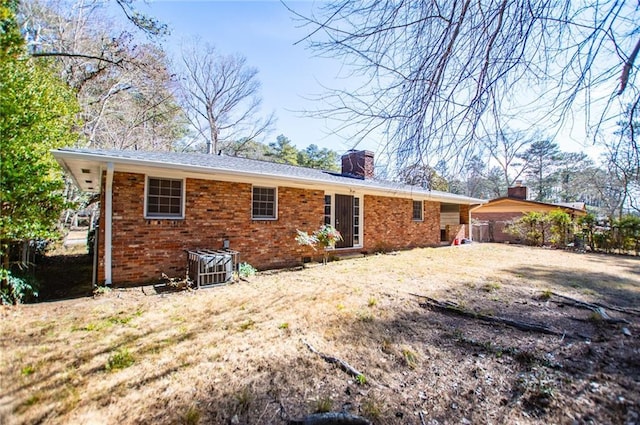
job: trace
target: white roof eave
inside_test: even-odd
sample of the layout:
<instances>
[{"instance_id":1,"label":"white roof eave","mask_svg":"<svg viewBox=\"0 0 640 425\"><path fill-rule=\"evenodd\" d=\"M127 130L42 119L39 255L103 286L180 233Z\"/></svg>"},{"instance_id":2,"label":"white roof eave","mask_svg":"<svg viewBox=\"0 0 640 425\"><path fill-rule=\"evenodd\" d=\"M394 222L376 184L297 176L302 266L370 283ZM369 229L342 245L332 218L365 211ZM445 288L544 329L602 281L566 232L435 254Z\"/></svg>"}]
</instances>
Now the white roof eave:
<instances>
[{"instance_id":1,"label":"white roof eave","mask_svg":"<svg viewBox=\"0 0 640 425\"><path fill-rule=\"evenodd\" d=\"M107 163L113 163L117 170L121 168L158 168L174 170L190 174L215 175L228 177L240 176L251 179L268 179L277 182L283 182L292 183L297 186L308 186L336 188L344 188L361 191L365 193L398 196L442 202L473 205L486 203L486 200L445 193L436 191L432 192L406 190L400 187L396 189L366 184L363 180L353 179L347 182L329 181L320 180L302 176L290 176L279 174L226 169L187 164L128 158L83 152L53 150L52 153L56 159L70 175L77 186L84 190L88 190L77 174L81 171L75 170L73 163L88 162L96 164L101 170L105 169Z\"/></svg>"}]
</instances>

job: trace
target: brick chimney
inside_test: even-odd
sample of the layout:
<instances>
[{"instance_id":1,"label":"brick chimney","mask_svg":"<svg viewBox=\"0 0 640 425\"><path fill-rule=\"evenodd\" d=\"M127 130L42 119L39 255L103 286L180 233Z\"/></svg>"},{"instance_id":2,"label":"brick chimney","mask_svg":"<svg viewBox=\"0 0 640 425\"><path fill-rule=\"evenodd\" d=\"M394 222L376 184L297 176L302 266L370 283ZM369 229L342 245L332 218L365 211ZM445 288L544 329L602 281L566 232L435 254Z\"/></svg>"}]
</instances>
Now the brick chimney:
<instances>
[{"instance_id":1,"label":"brick chimney","mask_svg":"<svg viewBox=\"0 0 640 425\"><path fill-rule=\"evenodd\" d=\"M526 186L522 186L522 181L520 180L516 180L515 185L516 186L508 188L508 191L507 196L510 198L514 198L518 199L527 200L528 196L528 189Z\"/></svg>"},{"instance_id":2,"label":"brick chimney","mask_svg":"<svg viewBox=\"0 0 640 425\"><path fill-rule=\"evenodd\" d=\"M359 151L351 150L342 156L342 174L366 179L372 179L374 176L374 152L363 150Z\"/></svg>"}]
</instances>

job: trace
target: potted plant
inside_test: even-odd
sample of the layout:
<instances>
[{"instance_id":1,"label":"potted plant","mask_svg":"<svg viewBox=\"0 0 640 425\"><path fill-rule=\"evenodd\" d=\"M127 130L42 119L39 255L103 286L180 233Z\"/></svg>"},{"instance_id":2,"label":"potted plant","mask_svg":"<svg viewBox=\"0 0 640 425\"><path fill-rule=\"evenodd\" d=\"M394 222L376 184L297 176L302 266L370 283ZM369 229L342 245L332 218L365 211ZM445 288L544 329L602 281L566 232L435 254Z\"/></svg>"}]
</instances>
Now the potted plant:
<instances>
[{"instance_id":1,"label":"potted plant","mask_svg":"<svg viewBox=\"0 0 640 425\"><path fill-rule=\"evenodd\" d=\"M319 246L323 248L323 265L327 265L328 255L328 249L335 249L335 244L343 239L339 231L332 226L327 224L324 224L310 235L306 232L297 230L297 235L295 239L300 245L305 245L310 246L315 250L317 250L316 246Z\"/></svg>"}]
</instances>

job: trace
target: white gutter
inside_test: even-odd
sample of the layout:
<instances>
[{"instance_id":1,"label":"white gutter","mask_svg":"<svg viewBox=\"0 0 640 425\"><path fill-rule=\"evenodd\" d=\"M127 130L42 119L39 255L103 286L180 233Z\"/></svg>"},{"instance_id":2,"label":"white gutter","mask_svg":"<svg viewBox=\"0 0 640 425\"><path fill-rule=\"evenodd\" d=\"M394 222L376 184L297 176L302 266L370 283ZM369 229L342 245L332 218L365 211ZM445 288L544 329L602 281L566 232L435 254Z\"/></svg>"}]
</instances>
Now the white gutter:
<instances>
[{"instance_id":1,"label":"white gutter","mask_svg":"<svg viewBox=\"0 0 640 425\"><path fill-rule=\"evenodd\" d=\"M107 162L105 194L105 233L104 231L105 239L104 243L105 251L105 285L112 285L112 227L113 205L112 199L113 185L114 166L113 162Z\"/></svg>"}]
</instances>

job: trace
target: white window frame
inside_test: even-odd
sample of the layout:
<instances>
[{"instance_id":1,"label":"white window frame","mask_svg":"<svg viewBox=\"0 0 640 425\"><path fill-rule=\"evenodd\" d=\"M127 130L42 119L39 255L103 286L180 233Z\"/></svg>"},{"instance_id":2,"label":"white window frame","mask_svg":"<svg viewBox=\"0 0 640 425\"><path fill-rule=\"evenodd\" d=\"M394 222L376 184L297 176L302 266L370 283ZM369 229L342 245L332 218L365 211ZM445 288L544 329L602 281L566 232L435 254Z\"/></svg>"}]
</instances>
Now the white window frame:
<instances>
[{"instance_id":1,"label":"white window frame","mask_svg":"<svg viewBox=\"0 0 640 425\"><path fill-rule=\"evenodd\" d=\"M358 199L358 216L357 214L358 222L358 233L353 232L354 234L354 239L357 235L358 243L353 243L353 248L362 247L363 217L363 197L358 195L354 195L354 204L353 208L355 209L355 200ZM356 228L355 220L356 216L354 214L353 221L353 227Z\"/></svg>"},{"instance_id":2,"label":"white window frame","mask_svg":"<svg viewBox=\"0 0 640 425\"><path fill-rule=\"evenodd\" d=\"M156 176L146 175L145 177L144 200L144 215L145 219L152 219L150 220L161 219L163 220L170 219L176 220L185 218L185 212L186 198L185 194L186 190L186 179L182 178ZM168 180L177 181L177 180L181 181L181 190L180 213L179 215L171 214L166 214L168 215L153 213L150 215L148 210L149 182L150 179Z\"/></svg>"},{"instance_id":3,"label":"white window frame","mask_svg":"<svg viewBox=\"0 0 640 425\"><path fill-rule=\"evenodd\" d=\"M323 223L326 224L333 226L334 220L334 198L333 194L327 193L325 192L323 199L325 201L323 205ZM329 197L329 211L328 218L329 216L329 221L328 223L324 223L324 221L327 215L325 212L326 212L326 197Z\"/></svg>"},{"instance_id":4,"label":"white window frame","mask_svg":"<svg viewBox=\"0 0 640 425\"><path fill-rule=\"evenodd\" d=\"M257 221L273 221L278 219L278 187L274 187L257 185L253 185L251 191L251 216L252 220ZM274 216L272 217L254 216L253 211L254 213L254 188L263 189L269 189L274 191Z\"/></svg>"},{"instance_id":5,"label":"white window frame","mask_svg":"<svg viewBox=\"0 0 640 425\"><path fill-rule=\"evenodd\" d=\"M412 200L412 220L416 222L420 222L424 221L424 201L422 200ZM414 214L415 210L415 205L416 201L420 203L420 217L416 218Z\"/></svg>"}]
</instances>

